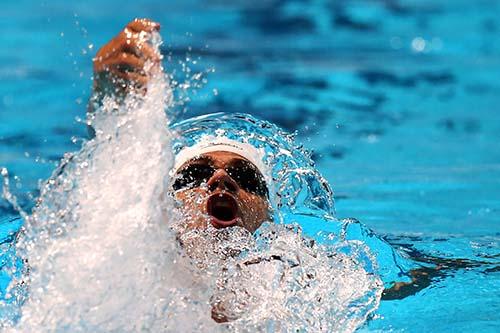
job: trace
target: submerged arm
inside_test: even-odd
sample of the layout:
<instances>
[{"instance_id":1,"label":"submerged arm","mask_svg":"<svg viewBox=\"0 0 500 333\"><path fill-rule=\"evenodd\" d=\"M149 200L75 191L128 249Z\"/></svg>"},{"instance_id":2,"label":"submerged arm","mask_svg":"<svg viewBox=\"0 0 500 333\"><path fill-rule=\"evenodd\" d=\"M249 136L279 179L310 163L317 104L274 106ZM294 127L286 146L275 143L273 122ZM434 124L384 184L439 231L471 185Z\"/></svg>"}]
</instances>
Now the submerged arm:
<instances>
[{"instance_id":1,"label":"submerged arm","mask_svg":"<svg viewBox=\"0 0 500 333\"><path fill-rule=\"evenodd\" d=\"M490 264L489 262L477 261L468 259L454 258L441 258L432 256L417 252L418 256L412 256L411 259L417 262L427 265L431 265L431 267L421 267L410 271L409 274L412 282L396 282L391 288L385 289L382 295L382 300L389 300L402 299L416 294L420 291L428 287L437 280L452 274L457 271L463 269L468 270Z\"/></svg>"}]
</instances>

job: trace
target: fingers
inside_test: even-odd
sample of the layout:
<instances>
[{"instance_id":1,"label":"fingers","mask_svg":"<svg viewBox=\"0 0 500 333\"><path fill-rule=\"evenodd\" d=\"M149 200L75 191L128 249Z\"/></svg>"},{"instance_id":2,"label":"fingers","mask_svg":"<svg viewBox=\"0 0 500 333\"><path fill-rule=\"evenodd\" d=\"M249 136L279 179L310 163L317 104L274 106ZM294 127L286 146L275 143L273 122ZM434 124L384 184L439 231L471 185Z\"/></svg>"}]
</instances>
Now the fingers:
<instances>
[{"instance_id":1,"label":"fingers","mask_svg":"<svg viewBox=\"0 0 500 333\"><path fill-rule=\"evenodd\" d=\"M155 63L159 63L161 60L161 56L152 46L145 42L133 42L129 43L125 43L122 49L122 51L130 53L142 58L144 61L149 60Z\"/></svg>"},{"instance_id":2,"label":"fingers","mask_svg":"<svg viewBox=\"0 0 500 333\"><path fill-rule=\"evenodd\" d=\"M160 61L160 55L148 42L150 39L150 33L157 32L160 30L160 24L147 19L136 19L127 25L120 36L126 40L123 44L123 51L130 52L138 56L154 62ZM143 34L146 33L146 36Z\"/></svg>"},{"instance_id":3,"label":"fingers","mask_svg":"<svg viewBox=\"0 0 500 333\"><path fill-rule=\"evenodd\" d=\"M149 45L145 44L142 47L135 43L130 43L125 46L115 49L108 53L103 53L99 59L94 62L94 71L96 74L105 72L112 76L123 77L123 75L118 75L130 72L140 73L140 75L149 76L156 72L160 69L161 56ZM146 66L146 62L151 62L151 66Z\"/></svg>"},{"instance_id":4,"label":"fingers","mask_svg":"<svg viewBox=\"0 0 500 333\"><path fill-rule=\"evenodd\" d=\"M100 62L99 67L100 65L99 71L108 71L113 72L114 70L123 71L123 72L128 71L143 72L143 69L145 61L138 57L133 54L125 52L123 52L114 57L110 57Z\"/></svg>"},{"instance_id":5,"label":"fingers","mask_svg":"<svg viewBox=\"0 0 500 333\"><path fill-rule=\"evenodd\" d=\"M161 68L161 55L150 43L152 32L158 32L160 28L159 24L147 19L136 19L131 22L115 37L100 49L94 59L94 70L96 78L109 78L115 84L118 90L122 89L124 84L128 83L134 88L147 85L148 79L151 75ZM100 80L96 80L97 87L101 84ZM145 66L147 62L151 62L152 66Z\"/></svg>"},{"instance_id":6,"label":"fingers","mask_svg":"<svg viewBox=\"0 0 500 333\"><path fill-rule=\"evenodd\" d=\"M127 24L126 29L129 29L134 32L140 32L142 31L150 33L156 31L157 33L160 29L160 24L144 18L142 19L137 19L136 17L136 19Z\"/></svg>"},{"instance_id":7,"label":"fingers","mask_svg":"<svg viewBox=\"0 0 500 333\"><path fill-rule=\"evenodd\" d=\"M144 60L130 53L122 52L119 56L108 59L102 62L102 68L101 73L105 73L105 77L116 87L117 91L128 91L147 86L149 77L144 68Z\"/></svg>"},{"instance_id":8,"label":"fingers","mask_svg":"<svg viewBox=\"0 0 500 333\"><path fill-rule=\"evenodd\" d=\"M117 57L120 53L127 52L133 54L146 60L150 60L153 62L159 62L161 59L161 55L149 44L147 39L137 33L127 33L123 31L99 50L94 61L96 63L103 62L112 57Z\"/></svg>"},{"instance_id":9,"label":"fingers","mask_svg":"<svg viewBox=\"0 0 500 333\"><path fill-rule=\"evenodd\" d=\"M131 22L115 37L98 51L94 62L104 61L108 58L113 57L122 52L130 52L140 57L144 57L153 61L159 61L160 55L154 50L152 46L148 44L151 32L159 31L160 25L157 23L147 19L136 19Z\"/></svg>"}]
</instances>

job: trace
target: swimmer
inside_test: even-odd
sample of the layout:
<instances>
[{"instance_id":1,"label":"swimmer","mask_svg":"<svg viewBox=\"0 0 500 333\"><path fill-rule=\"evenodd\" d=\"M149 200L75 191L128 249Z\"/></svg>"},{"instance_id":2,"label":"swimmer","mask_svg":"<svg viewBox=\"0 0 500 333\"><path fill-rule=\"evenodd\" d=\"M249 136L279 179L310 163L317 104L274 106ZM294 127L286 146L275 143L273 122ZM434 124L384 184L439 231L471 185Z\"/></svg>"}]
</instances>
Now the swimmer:
<instances>
[{"instance_id":1,"label":"swimmer","mask_svg":"<svg viewBox=\"0 0 500 333\"><path fill-rule=\"evenodd\" d=\"M264 175L263 156L254 146L227 139L208 143L200 143L185 149L177 154L172 172L173 180L172 190L186 219L185 230L207 229L212 227L220 229L238 226L253 234L263 223L271 219L271 206L269 200L269 189ZM99 50L93 61L94 69L93 93L89 105L89 115L96 109L104 96L109 95L122 99L129 93L144 93L151 78L162 71L161 63L162 57L149 43L152 33L159 32L161 25L148 19L136 19L131 22L116 36ZM389 299L402 298L414 294L429 285L431 279L439 269L424 268L410 271L411 283L403 282L395 283L393 287L385 290L382 298ZM225 322L226 318L218 318L216 313L213 317L217 322ZM89 128L92 137L93 129Z\"/></svg>"},{"instance_id":2,"label":"swimmer","mask_svg":"<svg viewBox=\"0 0 500 333\"><path fill-rule=\"evenodd\" d=\"M238 226L244 228L253 234L263 222L270 219L269 192L262 172L259 168L259 152L252 146L227 139L223 142L213 142L205 147L191 147L181 152L176 156L173 187L176 199L181 203L186 219L188 229L207 228L207 214L212 227L219 228ZM160 28L159 24L147 19L136 19L128 24L121 32L99 50L94 60L94 90L91 108L106 94L112 94L121 98L132 91L144 92L150 78L161 70L161 56L148 42L153 32L158 32Z\"/></svg>"}]
</instances>

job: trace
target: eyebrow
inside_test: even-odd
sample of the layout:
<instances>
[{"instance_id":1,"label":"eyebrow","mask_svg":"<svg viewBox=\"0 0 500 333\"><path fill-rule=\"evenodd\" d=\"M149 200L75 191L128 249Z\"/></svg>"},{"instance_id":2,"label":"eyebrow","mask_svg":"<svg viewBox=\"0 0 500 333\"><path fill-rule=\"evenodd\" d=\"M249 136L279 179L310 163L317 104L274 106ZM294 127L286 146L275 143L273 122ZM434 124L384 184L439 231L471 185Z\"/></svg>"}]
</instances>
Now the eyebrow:
<instances>
[{"instance_id":1,"label":"eyebrow","mask_svg":"<svg viewBox=\"0 0 500 333\"><path fill-rule=\"evenodd\" d=\"M243 158L240 158L236 157L232 159L227 163L228 168L229 167L230 167L241 163L249 166L253 169L258 170L251 162Z\"/></svg>"},{"instance_id":2,"label":"eyebrow","mask_svg":"<svg viewBox=\"0 0 500 333\"><path fill-rule=\"evenodd\" d=\"M197 156L186 162L185 164L188 164L194 162L205 163L211 165L214 163L214 159L208 156Z\"/></svg>"}]
</instances>

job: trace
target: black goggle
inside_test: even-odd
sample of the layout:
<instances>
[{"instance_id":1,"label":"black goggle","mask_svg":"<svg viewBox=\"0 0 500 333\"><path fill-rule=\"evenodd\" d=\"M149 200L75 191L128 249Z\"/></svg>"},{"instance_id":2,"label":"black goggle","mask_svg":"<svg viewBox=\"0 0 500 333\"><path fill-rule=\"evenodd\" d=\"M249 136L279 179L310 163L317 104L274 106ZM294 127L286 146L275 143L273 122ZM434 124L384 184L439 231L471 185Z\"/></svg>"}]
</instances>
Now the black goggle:
<instances>
[{"instance_id":1,"label":"black goggle","mask_svg":"<svg viewBox=\"0 0 500 333\"><path fill-rule=\"evenodd\" d=\"M268 197L268 190L264 178L261 173L257 170L255 166L250 163L240 159L224 169L229 176L245 191L264 197ZM209 164L196 162L186 166L177 172L175 180L172 187L176 191L182 189L189 189L201 186L202 184L207 182L213 175L218 170Z\"/></svg>"}]
</instances>

